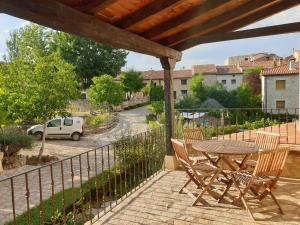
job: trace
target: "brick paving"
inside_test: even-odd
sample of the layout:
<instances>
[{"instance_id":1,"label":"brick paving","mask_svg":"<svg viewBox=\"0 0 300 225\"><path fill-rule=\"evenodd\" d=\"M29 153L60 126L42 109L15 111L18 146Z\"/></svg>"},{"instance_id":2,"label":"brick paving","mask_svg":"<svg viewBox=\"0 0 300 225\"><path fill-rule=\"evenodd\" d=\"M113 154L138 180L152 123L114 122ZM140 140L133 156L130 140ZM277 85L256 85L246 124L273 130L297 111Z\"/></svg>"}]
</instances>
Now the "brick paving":
<instances>
[{"instance_id":1,"label":"brick paving","mask_svg":"<svg viewBox=\"0 0 300 225\"><path fill-rule=\"evenodd\" d=\"M132 225L143 224L156 224L165 225L163 224L184 225L209 224L218 225L230 224L233 225L268 224L276 225L289 224L300 224L300 180L281 179L275 193L286 214L280 215L275 211L271 212L259 213L254 214L256 218L256 223L254 223L244 208L231 205L228 197L226 203L217 203L217 201L208 195L203 195L208 204L203 206L200 202L197 206L191 206L192 200L188 195L177 193L187 178L183 171L177 171L169 172L163 171L147 184L129 197L94 224L97 225L104 224L111 225L128 224ZM231 190L229 195L234 196L238 193L234 190ZM191 186L195 192L197 188Z\"/></svg>"}]
</instances>

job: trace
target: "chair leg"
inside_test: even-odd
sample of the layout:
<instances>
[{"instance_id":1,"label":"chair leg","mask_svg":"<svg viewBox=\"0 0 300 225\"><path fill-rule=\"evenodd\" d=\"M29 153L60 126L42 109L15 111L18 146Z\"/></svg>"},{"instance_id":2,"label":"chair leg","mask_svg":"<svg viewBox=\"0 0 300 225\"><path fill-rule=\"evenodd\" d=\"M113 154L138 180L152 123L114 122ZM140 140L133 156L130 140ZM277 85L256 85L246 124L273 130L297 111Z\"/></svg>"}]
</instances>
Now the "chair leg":
<instances>
[{"instance_id":1,"label":"chair leg","mask_svg":"<svg viewBox=\"0 0 300 225\"><path fill-rule=\"evenodd\" d=\"M240 194L238 199L241 199L244 205L244 206L246 209L251 218L255 221L255 219L251 211L249 206L248 205L244 196L246 194L250 187L250 184L247 185L243 192L241 190L237 182L234 177L234 175L232 179L234 184L238 190Z\"/></svg>"},{"instance_id":2,"label":"chair leg","mask_svg":"<svg viewBox=\"0 0 300 225\"><path fill-rule=\"evenodd\" d=\"M278 201L272 192L270 190L270 194L273 200L279 209L280 213L283 214L284 214L284 213Z\"/></svg>"},{"instance_id":3,"label":"chair leg","mask_svg":"<svg viewBox=\"0 0 300 225\"><path fill-rule=\"evenodd\" d=\"M227 185L226 189L225 190L221 196L218 201L218 203L221 203L225 196L228 192L233 183L232 179L230 179L228 184Z\"/></svg>"},{"instance_id":4,"label":"chair leg","mask_svg":"<svg viewBox=\"0 0 300 225\"><path fill-rule=\"evenodd\" d=\"M211 187L211 185L214 181L219 175L220 171L217 171L212 177L208 183L208 184L204 186L203 190L201 192L197 197L195 201L193 202L192 206L195 206L197 203L202 197L205 192L211 189L210 185Z\"/></svg>"},{"instance_id":5,"label":"chair leg","mask_svg":"<svg viewBox=\"0 0 300 225\"><path fill-rule=\"evenodd\" d=\"M182 188L181 188L179 192L180 194L183 193L184 188L192 181L191 178L189 178Z\"/></svg>"}]
</instances>

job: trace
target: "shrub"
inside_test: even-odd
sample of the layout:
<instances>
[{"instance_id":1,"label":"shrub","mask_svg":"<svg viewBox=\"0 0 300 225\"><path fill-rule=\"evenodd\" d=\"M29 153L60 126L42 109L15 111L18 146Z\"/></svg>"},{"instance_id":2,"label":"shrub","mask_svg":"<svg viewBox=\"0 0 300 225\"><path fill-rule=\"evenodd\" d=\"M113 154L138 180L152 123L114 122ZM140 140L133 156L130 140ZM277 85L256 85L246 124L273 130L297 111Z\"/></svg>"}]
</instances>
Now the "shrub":
<instances>
[{"instance_id":1,"label":"shrub","mask_svg":"<svg viewBox=\"0 0 300 225\"><path fill-rule=\"evenodd\" d=\"M151 102L151 105L148 107L149 111L150 109L152 113L157 116L158 115L159 115L163 112L164 108L164 106L163 101L155 101Z\"/></svg>"},{"instance_id":2,"label":"shrub","mask_svg":"<svg viewBox=\"0 0 300 225\"><path fill-rule=\"evenodd\" d=\"M85 122L87 123L85 124L95 127L97 127L104 123L111 121L113 119L113 115L109 113L106 113L98 115L91 117L87 118Z\"/></svg>"},{"instance_id":3,"label":"shrub","mask_svg":"<svg viewBox=\"0 0 300 225\"><path fill-rule=\"evenodd\" d=\"M3 129L3 131L2 133L0 129L0 144L2 147L2 149L0 149L1 150L3 151L5 146L8 146L8 155L10 155L18 151L22 148L29 148L32 146L33 140L32 138L23 132L22 131L22 130L16 127L9 127Z\"/></svg>"},{"instance_id":4,"label":"shrub","mask_svg":"<svg viewBox=\"0 0 300 225\"><path fill-rule=\"evenodd\" d=\"M150 93L150 99L151 103L153 101L162 101L160 100L164 99L164 90L162 86L151 86Z\"/></svg>"}]
</instances>

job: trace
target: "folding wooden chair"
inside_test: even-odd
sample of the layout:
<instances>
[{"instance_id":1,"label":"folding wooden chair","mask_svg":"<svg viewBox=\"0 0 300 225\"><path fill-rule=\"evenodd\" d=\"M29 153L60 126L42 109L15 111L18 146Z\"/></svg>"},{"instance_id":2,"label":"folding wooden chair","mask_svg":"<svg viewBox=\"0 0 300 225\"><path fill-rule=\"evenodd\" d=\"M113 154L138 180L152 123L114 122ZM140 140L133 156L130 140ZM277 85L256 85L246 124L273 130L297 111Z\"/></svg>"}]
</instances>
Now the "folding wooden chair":
<instances>
[{"instance_id":1,"label":"folding wooden chair","mask_svg":"<svg viewBox=\"0 0 300 225\"><path fill-rule=\"evenodd\" d=\"M232 179L235 186L239 190L239 195L238 199L241 199L246 209L252 218L254 219L253 213L258 212L270 210L276 208L283 214L283 211L279 204L279 203L272 192L283 170L289 151L289 147L285 147L272 150L259 151L257 163L254 170L252 174L250 172L242 171L236 171L232 173ZM270 195L275 204L274 206L264 207L260 209L254 209L252 212L246 200L254 199L258 199L261 203L268 195ZM258 186L263 188L261 192L256 194L254 197L246 199L245 195L249 192L248 191L254 186ZM241 185L245 185L244 190L241 189Z\"/></svg>"},{"instance_id":2,"label":"folding wooden chair","mask_svg":"<svg viewBox=\"0 0 300 225\"><path fill-rule=\"evenodd\" d=\"M277 149L280 139L280 134L276 133L261 131L257 131L256 134L255 144L259 147L260 151L268 150L272 150ZM241 170L242 169L250 169L250 171L252 167L252 171L255 168L257 161L250 158L253 158L253 156L250 156L248 160L245 161L244 165L241 165L242 161L236 160L234 161L240 166L242 166Z\"/></svg>"},{"instance_id":3,"label":"folding wooden chair","mask_svg":"<svg viewBox=\"0 0 300 225\"><path fill-rule=\"evenodd\" d=\"M208 162L204 162L200 164L194 165L191 161L188 156L187 150L185 148L184 143L181 142L175 139L171 139L174 150L177 158L182 165L186 172L188 176L188 180L180 190L179 193L183 193L184 190L188 195L194 199L194 201L192 205L194 206L201 200L203 200L202 197L206 191L207 192L213 197L216 198L214 194L211 189L211 185L216 179L221 171L220 169L214 166ZM193 181L197 186L197 187L201 189L201 191L196 197L186 188L190 182L192 182ZM204 182L204 178L208 178L206 177L210 177L209 181L206 183Z\"/></svg>"},{"instance_id":4,"label":"folding wooden chair","mask_svg":"<svg viewBox=\"0 0 300 225\"><path fill-rule=\"evenodd\" d=\"M204 156L201 152L197 151L192 148L192 144L197 143L198 143L204 140L204 136L203 131L201 128L192 128L194 129L188 128L184 128L183 131L183 135L184 139L185 147L188 153L189 158L193 163L194 165L204 160L204 161L208 160L206 156ZM215 156L211 156L212 159L216 159L216 157Z\"/></svg>"}]
</instances>

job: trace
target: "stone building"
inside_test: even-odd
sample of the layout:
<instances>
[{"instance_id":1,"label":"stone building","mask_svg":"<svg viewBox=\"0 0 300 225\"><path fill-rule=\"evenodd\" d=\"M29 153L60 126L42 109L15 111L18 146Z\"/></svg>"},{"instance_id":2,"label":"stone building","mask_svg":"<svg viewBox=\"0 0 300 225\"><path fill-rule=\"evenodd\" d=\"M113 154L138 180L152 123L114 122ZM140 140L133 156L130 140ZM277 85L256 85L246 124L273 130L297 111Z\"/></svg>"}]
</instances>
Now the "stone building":
<instances>
[{"instance_id":1,"label":"stone building","mask_svg":"<svg viewBox=\"0 0 300 225\"><path fill-rule=\"evenodd\" d=\"M262 72L262 95L263 109L270 111L270 109L277 109L272 111L275 113L278 112L284 113L287 109L289 113L295 113L295 108L299 108L299 62L291 61L290 62L280 66L271 69L267 69Z\"/></svg>"}]
</instances>

